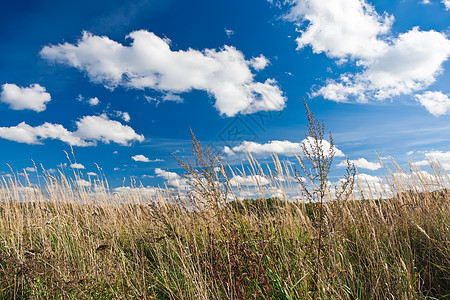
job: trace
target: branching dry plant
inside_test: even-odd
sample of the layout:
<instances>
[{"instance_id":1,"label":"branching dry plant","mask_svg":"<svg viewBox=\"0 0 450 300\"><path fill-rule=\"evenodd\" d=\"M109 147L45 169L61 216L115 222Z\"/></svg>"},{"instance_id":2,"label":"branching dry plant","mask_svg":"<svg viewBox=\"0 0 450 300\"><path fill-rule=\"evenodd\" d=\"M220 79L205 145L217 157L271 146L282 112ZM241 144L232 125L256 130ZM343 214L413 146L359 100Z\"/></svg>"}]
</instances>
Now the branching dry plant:
<instances>
[{"instance_id":1,"label":"branching dry plant","mask_svg":"<svg viewBox=\"0 0 450 300\"><path fill-rule=\"evenodd\" d=\"M314 115L309 108L306 99L303 99L308 121L306 137L305 141L302 145L302 157L297 156L301 169L295 172L298 183L305 198L312 207L313 226L317 227L317 235L316 256L314 274L315 287L313 297L315 298L321 285L319 281L321 271L323 267L322 259L323 239L330 232L326 227L323 203L327 196L330 200L331 184L329 176L332 166L336 150L331 131L329 134L329 141L326 140L325 131L325 124L315 119ZM336 194L335 201L347 200L350 196L353 190L354 182L356 170L347 157L347 173L339 186L335 188Z\"/></svg>"}]
</instances>

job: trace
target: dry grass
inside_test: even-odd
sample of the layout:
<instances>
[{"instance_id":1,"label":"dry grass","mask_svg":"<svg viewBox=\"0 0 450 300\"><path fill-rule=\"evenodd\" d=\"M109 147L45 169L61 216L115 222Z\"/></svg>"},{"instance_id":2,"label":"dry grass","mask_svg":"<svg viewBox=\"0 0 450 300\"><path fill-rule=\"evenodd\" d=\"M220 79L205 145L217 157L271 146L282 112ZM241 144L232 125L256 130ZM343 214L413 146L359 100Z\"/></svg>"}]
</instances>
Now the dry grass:
<instances>
[{"instance_id":1,"label":"dry grass","mask_svg":"<svg viewBox=\"0 0 450 300\"><path fill-rule=\"evenodd\" d=\"M282 163L275 154L272 166L263 167L249 154L247 168L236 169L225 166L193 137L194 161L179 161L186 172L187 189L182 191L168 188L155 191L142 188L124 189L120 192L111 192L105 179L96 180L91 186L80 185L81 174L75 173L72 180L61 173L55 177L43 171L44 181L37 188L28 183L24 186L15 178L3 179L0 191L0 299L438 299L450 297L450 191L446 189L450 182L447 172L431 161L432 174L420 172L412 164L409 175L393 162L394 170L387 170L383 184L358 181L354 184L351 164L340 189L331 192L328 175L334 151L323 152L319 142L298 161L308 182L288 164ZM251 177L254 183L232 186L234 175ZM316 124L322 133L316 136L316 141L324 138L323 126L309 113L310 126ZM246 197L251 190L257 197L253 200Z\"/></svg>"},{"instance_id":2,"label":"dry grass","mask_svg":"<svg viewBox=\"0 0 450 300\"><path fill-rule=\"evenodd\" d=\"M208 160L208 152L203 152L199 158L205 165L192 166L190 179L192 183L190 194L178 195L168 188L153 195L136 192L112 194L106 189L74 187L64 175L48 178L41 188L25 188L12 179L3 181L0 208L0 299L80 298L85 299L220 299L272 298L277 299L356 299L380 298L415 299L448 297L450 290L450 222L449 191L444 187L448 176L434 164L438 177L430 178L398 176L398 172L390 173L388 187L391 198L376 197L377 193L361 187L359 194L370 200L323 201L323 226L320 230L315 223L314 204L275 198L254 200L229 201L240 197L231 189L224 165L219 165L222 171L207 169L210 163L217 166L217 159ZM279 189L285 189L283 196L287 198L291 180L279 181L279 170L266 177ZM320 257L317 257L317 238L322 234ZM256 173L261 174L262 168L250 157ZM274 156L275 169L282 166ZM321 273L317 273L317 263L321 264ZM206 178L202 171L206 170L210 176ZM283 176L290 172L287 166Z\"/></svg>"}]
</instances>

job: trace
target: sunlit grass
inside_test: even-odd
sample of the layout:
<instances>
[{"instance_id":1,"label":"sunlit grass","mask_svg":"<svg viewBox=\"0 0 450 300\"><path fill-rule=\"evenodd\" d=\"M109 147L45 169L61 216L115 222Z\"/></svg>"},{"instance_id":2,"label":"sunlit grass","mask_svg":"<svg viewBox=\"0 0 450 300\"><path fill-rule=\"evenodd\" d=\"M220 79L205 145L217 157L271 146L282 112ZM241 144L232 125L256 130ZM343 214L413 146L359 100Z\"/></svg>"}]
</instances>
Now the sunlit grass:
<instances>
[{"instance_id":1,"label":"sunlit grass","mask_svg":"<svg viewBox=\"0 0 450 300\"><path fill-rule=\"evenodd\" d=\"M347 201L325 201L320 259L316 250L319 233L314 203L305 203L291 192L296 185L289 165L283 166L275 156L273 170L264 171L254 158L249 157L254 175L266 176L270 184L262 186L255 185L257 199L250 200L238 194L250 187L231 188L228 167L207 159L188 175L192 184L188 192L166 188L150 194L133 188L126 193L110 192L104 180L97 180L90 186L77 186L78 176L71 180L62 174L46 177L46 182L37 187L25 187L13 178L3 179L1 193L0 228L0 299L80 298L85 299L130 299L134 298L181 299L244 299L253 298L298 299L318 298L329 299L363 299L376 298L415 299L446 297L450 292L450 211L447 173L436 165L431 165L435 173L425 178L399 170L388 171L384 184L373 185L370 189L363 181L355 186L356 192ZM279 198L267 198L269 187L276 187Z\"/></svg>"},{"instance_id":2,"label":"sunlit grass","mask_svg":"<svg viewBox=\"0 0 450 300\"><path fill-rule=\"evenodd\" d=\"M348 160L347 174L339 181L330 183L329 172L334 156L332 136L327 151L321 145L325 135L324 125L314 119L305 102L312 144L303 147L303 156L296 156L300 171L288 163L284 163L274 154L272 164L263 166L248 152L246 167L235 168L226 165L193 137L193 161L178 160L185 173L184 180L178 179L179 188L168 187L162 188L126 187L111 190L99 167L100 178L83 178L81 171L67 177L61 170L57 176L36 168L41 180L37 186L31 184L24 170L24 183L15 176L2 179L0 194L0 299L422 299L450 298L450 225L449 176L437 162L430 161L429 172L422 171L411 164L408 173L392 160L393 170L385 169L384 180L358 174Z\"/></svg>"}]
</instances>

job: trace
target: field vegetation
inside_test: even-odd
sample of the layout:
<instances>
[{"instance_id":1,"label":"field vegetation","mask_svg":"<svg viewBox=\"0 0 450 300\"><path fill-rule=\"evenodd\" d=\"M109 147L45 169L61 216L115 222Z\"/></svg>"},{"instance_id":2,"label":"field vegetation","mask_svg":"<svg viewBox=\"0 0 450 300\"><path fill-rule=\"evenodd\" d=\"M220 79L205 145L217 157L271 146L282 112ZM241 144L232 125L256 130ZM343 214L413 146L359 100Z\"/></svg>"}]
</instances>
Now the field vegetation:
<instances>
[{"instance_id":1,"label":"field vegetation","mask_svg":"<svg viewBox=\"0 0 450 300\"><path fill-rule=\"evenodd\" d=\"M333 145L332 138L327 136L323 125L308 110L309 128L307 135L316 141L297 156L299 169L284 163L274 154L271 166L262 166L249 154L247 167L239 169L225 165L193 137L194 161L179 161L186 172L187 190L162 188L150 193L139 187L113 192L103 176L88 186L77 185L82 176L79 172L70 177L61 172L56 176L39 169L45 180L38 187L22 182L17 177L3 178L0 195L0 299L439 299L450 297L450 204L449 177L437 162L430 162L431 176L426 176L412 165L407 173L393 162L394 170L386 169L383 184L371 184L358 178L357 172L349 161L347 173L335 189L329 181L329 173L333 160L333 147L325 150L321 143L326 139ZM233 175L245 173L256 181L252 187L258 196L251 199L245 196L250 187L244 183L236 188L230 182ZM267 186L280 192L275 197L266 194ZM257 181L265 177L270 183L264 186ZM297 197L292 194L292 187L299 191Z\"/></svg>"}]
</instances>

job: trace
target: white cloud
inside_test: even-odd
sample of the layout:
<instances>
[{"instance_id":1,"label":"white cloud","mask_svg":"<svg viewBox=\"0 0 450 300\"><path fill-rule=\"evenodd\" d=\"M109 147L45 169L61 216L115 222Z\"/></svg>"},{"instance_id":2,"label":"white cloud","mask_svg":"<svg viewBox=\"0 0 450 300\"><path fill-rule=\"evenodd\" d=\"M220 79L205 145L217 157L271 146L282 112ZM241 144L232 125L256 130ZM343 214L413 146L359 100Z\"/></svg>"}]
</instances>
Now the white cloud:
<instances>
[{"instance_id":1,"label":"white cloud","mask_svg":"<svg viewBox=\"0 0 450 300\"><path fill-rule=\"evenodd\" d=\"M131 118L128 112L116 111L115 111L113 115L120 118L124 121L126 122L130 122Z\"/></svg>"},{"instance_id":2,"label":"white cloud","mask_svg":"<svg viewBox=\"0 0 450 300\"><path fill-rule=\"evenodd\" d=\"M224 147L224 153L228 155L234 155L240 153L244 153L248 152L254 155L260 156L267 157L274 153L279 155L290 156L295 156L295 154L301 156L303 152L302 149L302 144L307 145L307 149L311 150L311 145L313 145L314 141L311 137L306 138L300 143L296 143L285 140L284 141L274 140L264 144L260 144L255 142L244 141L239 145L232 148ZM327 153L330 149L331 145L328 141L324 140L322 144L323 150ZM344 156L343 152L335 147L335 156L339 157Z\"/></svg>"},{"instance_id":3,"label":"white cloud","mask_svg":"<svg viewBox=\"0 0 450 300\"><path fill-rule=\"evenodd\" d=\"M355 182L360 185L356 187L355 188L364 194L369 192L370 191L374 193L378 192L382 192L384 190L388 190L389 188L385 183L384 185L382 178L381 178L377 176L373 176L368 174L360 173L362 174L357 174L355 177Z\"/></svg>"},{"instance_id":4,"label":"white cloud","mask_svg":"<svg viewBox=\"0 0 450 300\"><path fill-rule=\"evenodd\" d=\"M32 84L28 87L20 87L15 84L6 83L2 85L2 91L0 95L0 101L9 104L10 108L14 110L23 110L27 109L36 111L37 112L41 112L46 109L46 105L51 99L50 94L46 92L46 89L38 84Z\"/></svg>"},{"instance_id":5,"label":"white cloud","mask_svg":"<svg viewBox=\"0 0 450 300\"><path fill-rule=\"evenodd\" d=\"M258 71L263 69L270 63L268 59L262 55L258 56L260 57L255 57L250 60L250 64L254 69Z\"/></svg>"},{"instance_id":6,"label":"white cloud","mask_svg":"<svg viewBox=\"0 0 450 300\"><path fill-rule=\"evenodd\" d=\"M126 186L128 187L122 186L124 187L113 188L114 192L124 194L130 194L137 193L144 196L147 195L153 196L157 194L160 189L158 188L147 186L149 187L137 187L139 188L131 187Z\"/></svg>"},{"instance_id":7,"label":"white cloud","mask_svg":"<svg viewBox=\"0 0 450 300\"><path fill-rule=\"evenodd\" d=\"M365 182L370 184L371 185L379 184L383 181L381 177L369 175L370 174L360 173L362 174L357 174L355 177L355 179L361 182Z\"/></svg>"},{"instance_id":8,"label":"white cloud","mask_svg":"<svg viewBox=\"0 0 450 300\"><path fill-rule=\"evenodd\" d=\"M150 159L145 156L141 154L137 154L139 155L135 155L131 157L134 161L143 162L150 162Z\"/></svg>"},{"instance_id":9,"label":"white cloud","mask_svg":"<svg viewBox=\"0 0 450 300\"><path fill-rule=\"evenodd\" d=\"M188 186L188 180L177 174L178 173L166 171L159 168L155 168L155 173L157 177L159 177L163 178L167 181L168 185L176 187L181 189L189 187Z\"/></svg>"},{"instance_id":10,"label":"white cloud","mask_svg":"<svg viewBox=\"0 0 450 300\"><path fill-rule=\"evenodd\" d=\"M101 141L107 144L114 142L123 145L129 145L133 141L137 141L141 142L145 140L143 135L138 135L130 126L124 125L117 121L111 120L104 114L97 116L86 116L76 122L77 131L73 134L83 139L98 141Z\"/></svg>"},{"instance_id":11,"label":"white cloud","mask_svg":"<svg viewBox=\"0 0 450 300\"><path fill-rule=\"evenodd\" d=\"M183 102L183 98L182 98L178 95L172 93L168 93L164 95L160 98L164 101L171 101L179 103Z\"/></svg>"},{"instance_id":12,"label":"white cloud","mask_svg":"<svg viewBox=\"0 0 450 300\"><path fill-rule=\"evenodd\" d=\"M431 151L424 154L427 159L427 160L418 161L415 165L422 166L428 166L429 164L428 159L431 160L438 161L442 166L445 170L450 170L450 151L446 152L438 151Z\"/></svg>"},{"instance_id":13,"label":"white cloud","mask_svg":"<svg viewBox=\"0 0 450 300\"><path fill-rule=\"evenodd\" d=\"M39 126L33 127L23 122L16 126L8 127L0 127L0 138L27 144L42 144L42 140L49 139L56 139L73 146L94 146L98 140L107 143L114 142L123 145L127 145L133 141L137 141L141 142L145 139L143 135L138 135L131 127L124 125L119 122L108 119L106 115L98 116L85 116L76 122L77 130L74 132L69 131L60 124L45 123Z\"/></svg>"},{"instance_id":14,"label":"white cloud","mask_svg":"<svg viewBox=\"0 0 450 300\"><path fill-rule=\"evenodd\" d=\"M195 50L190 48L186 50L172 51L168 42L152 33L144 30L131 32L128 37L133 40L130 46L124 46L104 36L96 36L84 31L82 38L76 45L67 43L43 47L40 53L42 57L48 60L67 64L87 73L92 82L99 83L111 89L121 86L138 89L148 88L162 92L176 94L190 91L194 89L205 91L216 99L215 106L219 112L228 116L233 116L239 113L252 113L257 111L280 110L284 108L286 99L274 79L269 79L264 82L258 82L254 80L254 75L249 68L251 61L246 61L242 52L231 46L225 46L218 51L214 49Z\"/></svg>"},{"instance_id":15,"label":"white cloud","mask_svg":"<svg viewBox=\"0 0 450 300\"><path fill-rule=\"evenodd\" d=\"M388 36L394 18L386 13L381 16L376 12L374 7L363 0L337 0L332 2L324 0L293 0L294 5L289 14L284 18L294 22L307 23L306 29L300 31L300 35L297 39L299 49L310 45L315 53L324 53L331 58L335 58L337 63L347 62L354 63L361 71L355 74L347 73L341 75L339 79L328 79L325 86L314 90L311 96L321 96L327 99L339 102L381 100L404 94L409 94L426 88L436 81L436 77L442 72L442 65L450 55L450 41L445 34L433 30L423 31L416 27L402 34L395 38Z\"/></svg>"},{"instance_id":16,"label":"white cloud","mask_svg":"<svg viewBox=\"0 0 450 300\"><path fill-rule=\"evenodd\" d=\"M236 33L233 31L233 30L225 28L224 30L228 38L229 38Z\"/></svg>"},{"instance_id":17,"label":"white cloud","mask_svg":"<svg viewBox=\"0 0 450 300\"><path fill-rule=\"evenodd\" d=\"M236 175L230 179L230 184L233 186L238 186L243 185L250 186L263 185L267 185L270 183L268 179L260 175L252 175L244 177L243 177L239 175Z\"/></svg>"},{"instance_id":18,"label":"white cloud","mask_svg":"<svg viewBox=\"0 0 450 300\"><path fill-rule=\"evenodd\" d=\"M70 145L75 146L87 146L91 145L91 144L74 135L74 133L69 131L59 124L44 123L44 124L39 126L33 127L29 125L24 122L22 122L16 126L8 127L0 127L0 138L1 138L21 143L32 144L42 144L41 140L48 139L57 139L62 141Z\"/></svg>"},{"instance_id":19,"label":"white cloud","mask_svg":"<svg viewBox=\"0 0 450 300\"><path fill-rule=\"evenodd\" d=\"M379 36L388 33L391 27L393 21L393 17L387 14L380 16L371 5L364 0L337 0L333 1L321 0L294 0L295 5L292 7L290 12L285 18L290 21L297 22L308 23L306 29L301 31L301 36L297 38L298 49L310 45L315 53L325 53L329 56L335 58L344 58L348 56L356 59L377 57L387 49L387 43L379 39Z\"/></svg>"},{"instance_id":20,"label":"white cloud","mask_svg":"<svg viewBox=\"0 0 450 300\"><path fill-rule=\"evenodd\" d=\"M131 118L129 114L130 113L124 112L122 112L122 119L126 122L130 122Z\"/></svg>"},{"instance_id":21,"label":"white cloud","mask_svg":"<svg viewBox=\"0 0 450 300\"><path fill-rule=\"evenodd\" d=\"M381 100L404 94L409 94L426 88L436 81L436 77L442 72L442 65L450 55L450 40L442 33L434 31L420 31L417 27L401 35L379 56L365 62L364 71L356 74L342 74L339 80L328 80L327 85L314 92L314 96L320 95L327 99L339 102L344 102L354 99L359 102L365 102L372 99Z\"/></svg>"},{"instance_id":22,"label":"white cloud","mask_svg":"<svg viewBox=\"0 0 450 300\"><path fill-rule=\"evenodd\" d=\"M75 169L85 169L84 165L83 165L79 163L72 163L70 166L70 168Z\"/></svg>"},{"instance_id":23,"label":"white cloud","mask_svg":"<svg viewBox=\"0 0 450 300\"><path fill-rule=\"evenodd\" d=\"M98 98L99 97L92 97L94 98L90 98L88 101L88 102L91 106L95 106L99 104L100 102Z\"/></svg>"},{"instance_id":24,"label":"white cloud","mask_svg":"<svg viewBox=\"0 0 450 300\"><path fill-rule=\"evenodd\" d=\"M86 187L91 186L91 183L90 182L83 179L80 179L76 181L76 184L80 187Z\"/></svg>"},{"instance_id":25,"label":"white cloud","mask_svg":"<svg viewBox=\"0 0 450 300\"><path fill-rule=\"evenodd\" d=\"M36 169L33 167L27 167L23 169L26 171L29 172L36 172Z\"/></svg>"},{"instance_id":26,"label":"white cloud","mask_svg":"<svg viewBox=\"0 0 450 300\"><path fill-rule=\"evenodd\" d=\"M431 1L429 0L422 0L421 3L422 4L426 4L424 5L428 4L431 4Z\"/></svg>"},{"instance_id":27,"label":"white cloud","mask_svg":"<svg viewBox=\"0 0 450 300\"><path fill-rule=\"evenodd\" d=\"M450 10L450 0L442 0L443 5L444 3L445 9L446 10L448 10L446 11Z\"/></svg>"},{"instance_id":28,"label":"white cloud","mask_svg":"<svg viewBox=\"0 0 450 300\"><path fill-rule=\"evenodd\" d=\"M420 95L415 96L422 106L424 106L429 112L435 116L438 116L446 114L450 114L450 100L448 96L439 91L428 91Z\"/></svg>"},{"instance_id":29,"label":"white cloud","mask_svg":"<svg viewBox=\"0 0 450 300\"><path fill-rule=\"evenodd\" d=\"M86 174L89 176L98 176L98 174L94 172L87 172Z\"/></svg>"},{"instance_id":30,"label":"white cloud","mask_svg":"<svg viewBox=\"0 0 450 300\"><path fill-rule=\"evenodd\" d=\"M92 97L88 99L85 102L85 97L83 95L79 94L76 99L76 100L80 102L84 102L88 104L92 106L95 106L99 104L100 102L101 101L97 98L99 97Z\"/></svg>"},{"instance_id":31,"label":"white cloud","mask_svg":"<svg viewBox=\"0 0 450 300\"><path fill-rule=\"evenodd\" d=\"M376 163L367 161L365 158L361 158L354 160L350 160L350 163L354 164L356 168L361 169L376 170L381 168L381 167L380 163ZM343 161L336 166L340 167L347 167L347 161Z\"/></svg>"}]
</instances>

